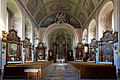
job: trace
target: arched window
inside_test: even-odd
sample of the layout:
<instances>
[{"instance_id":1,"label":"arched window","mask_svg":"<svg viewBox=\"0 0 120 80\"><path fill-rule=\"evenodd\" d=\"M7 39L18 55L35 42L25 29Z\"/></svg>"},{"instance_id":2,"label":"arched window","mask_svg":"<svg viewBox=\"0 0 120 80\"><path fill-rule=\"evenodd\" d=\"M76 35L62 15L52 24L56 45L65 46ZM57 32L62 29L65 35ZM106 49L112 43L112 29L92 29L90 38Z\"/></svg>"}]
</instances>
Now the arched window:
<instances>
[{"instance_id":1,"label":"arched window","mask_svg":"<svg viewBox=\"0 0 120 80\"><path fill-rule=\"evenodd\" d=\"M82 42L83 44L87 43L88 39L87 41L88 37L88 33L87 29L84 29L82 37Z\"/></svg>"},{"instance_id":2,"label":"arched window","mask_svg":"<svg viewBox=\"0 0 120 80\"><path fill-rule=\"evenodd\" d=\"M88 43L90 43L93 38L96 38L96 20L94 19L90 22L88 32Z\"/></svg>"},{"instance_id":3,"label":"arched window","mask_svg":"<svg viewBox=\"0 0 120 80\"><path fill-rule=\"evenodd\" d=\"M104 5L100 12L99 17L99 29L98 27L99 31L99 40L102 36L104 31L105 32L107 30L109 30L114 31L114 27L113 24L114 26L113 21L114 23L113 19L113 15L114 17L113 12L113 6L114 8L113 3L114 2L110 1Z\"/></svg>"},{"instance_id":4,"label":"arched window","mask_svg":"<svg viewBox=\"0 0 120 80\"><path fill-rule=\"evenodd\" d=\"M21 39L22 37L22 15L20 10L18 6L14 0L7 0L7 15L8 13L7 17L8 16L7 20L8 26L8 30L7 28L8 31L13 28L11 27L14 26L14 28L18 33L18 35Z\"/></svg>"},{"instance_id":5,"label":"arched window","mask_svg":"<svg viewBox=\"0 0 120 80\"><path fill-rule=\"evenodd\" d=\"M31 21L27 18L26 17L25 24L25 37L29 38L31 43L32 43L32 25Z\"/></svg>"},{"instance_id":6,"label":"arched window","mask_svg":"<svg viewBox=\"0 0 120 80\"><path fill-rule=\"evenodd\" d=\"M35 27L34 31L34 35L33 33L34 39L33 37L34 42L33 40L34 43L34 46L37 47L38 42L39 44L39 38L38 31Z\"/></svg>"}]
</instances>

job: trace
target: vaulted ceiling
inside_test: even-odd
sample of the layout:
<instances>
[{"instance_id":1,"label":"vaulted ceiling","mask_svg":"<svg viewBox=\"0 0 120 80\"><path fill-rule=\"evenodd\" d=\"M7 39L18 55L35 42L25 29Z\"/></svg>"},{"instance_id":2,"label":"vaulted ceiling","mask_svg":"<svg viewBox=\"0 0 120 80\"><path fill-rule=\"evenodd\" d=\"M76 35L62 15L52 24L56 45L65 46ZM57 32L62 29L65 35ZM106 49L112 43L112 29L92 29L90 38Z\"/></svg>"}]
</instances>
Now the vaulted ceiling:
<instances>
[{"instance_id":1,"label":"vaulted ceiling","mask_svg":"<svg viewBox=\"0 0 120 80\"><path fill-rule=\"evenodd\" d=\"M41 26L41 24L42 22L40 21L44 21L44 19L52 14L54 14L58 12L63 12L68 14L75 18L80 24L79 28L80 27L85 23L85 22L90 15L97 6L98 6L99 2L103 1L101 0L20 0L21 2L25 4L26 8L28 9L30 13L36 21L39 26Z\"/></svg>"}]
</instances>

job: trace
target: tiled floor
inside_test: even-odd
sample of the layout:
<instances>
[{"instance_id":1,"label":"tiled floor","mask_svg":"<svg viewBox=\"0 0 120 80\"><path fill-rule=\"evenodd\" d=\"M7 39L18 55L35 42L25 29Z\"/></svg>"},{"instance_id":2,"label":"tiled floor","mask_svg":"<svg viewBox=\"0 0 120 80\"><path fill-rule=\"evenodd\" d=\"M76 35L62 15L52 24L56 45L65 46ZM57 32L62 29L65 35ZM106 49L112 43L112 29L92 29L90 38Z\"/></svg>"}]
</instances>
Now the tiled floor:
<instances>
[{"instance_id":1,"label":"tiled floor","mask_svg":"<svg viewBox=\"0 0 120 80\"><path fill-rule=\"evenodd\" d=\"M56 63L53 63L55 64L52 64L49 68L47 72L43 78L42 80L101 80L101 79L83 79L79 78L77 74L72 68L71 66L65 63L63 64L58 63L60 64ZM107 80L120 80L120 76L119 74L117 79L108 79ZM6 80L26 80L24 79L3 79ZM0 80L2 80L2 73L0 76ZM106 80L106 79L102 79L103 80ZM30 79L33 80L35 79ZM39 80L41 80L40 78Z\"/></svg>"},{"instance_id":2,"label":"tiled floor","mask_svg":"<svg viewBox=\"0 0 120 80\"><path fill-rule=\"evenodd\" d=\"M72 69L69 65L64 63L65 64L59 64L55 63L57 64L53 64L49 70L48 74L44 77L44 80L78 80L79 78L76 72L72 70Z\"/></svg>"}]
</instances>

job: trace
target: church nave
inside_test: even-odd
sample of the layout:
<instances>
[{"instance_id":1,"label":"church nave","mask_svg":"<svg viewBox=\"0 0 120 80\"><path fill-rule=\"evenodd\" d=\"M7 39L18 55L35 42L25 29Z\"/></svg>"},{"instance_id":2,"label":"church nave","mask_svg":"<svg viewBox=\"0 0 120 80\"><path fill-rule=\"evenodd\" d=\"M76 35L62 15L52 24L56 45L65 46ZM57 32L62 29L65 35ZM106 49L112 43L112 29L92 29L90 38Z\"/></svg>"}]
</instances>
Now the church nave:
<instances>
[{"instance_id":1,"label":"church nave","mask_svg":"<svg viewBox=\"0 0 120 80\"><path fill-rule=\"evenodd\" d=\"M50 71L45 75L43 80L78 80L79 78L77 72L74 71L69 64L65 63L55 63L50 66L48 71Z\"/></svg>"},{"instance_id":2,"label":"church nave","mask_svg":"<svg viewBox=\"0 0 120 80\"><path fill-rule=\"evenodd\" d=\"M27 79L36 80L79 80L83 79L83 80L104 78L111 79L119 79L120 71L120 0L0 0L0 80L4 79L5 80L23 80Z\"/></svg>"}]
</instances>

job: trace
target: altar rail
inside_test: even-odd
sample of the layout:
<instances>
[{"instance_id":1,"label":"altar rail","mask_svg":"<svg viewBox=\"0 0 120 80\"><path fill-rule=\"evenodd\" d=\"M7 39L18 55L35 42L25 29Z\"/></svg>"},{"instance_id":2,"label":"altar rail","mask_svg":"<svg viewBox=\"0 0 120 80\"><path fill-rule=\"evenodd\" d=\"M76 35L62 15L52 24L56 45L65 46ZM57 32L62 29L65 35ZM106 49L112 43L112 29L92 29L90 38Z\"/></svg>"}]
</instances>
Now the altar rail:
<instances>
[{"instance_id":1,"label":"altar rail","mask_svg":"<svg viewBox=\"0 0 120 80\"><path fill-rule=\"evenodd\" d=\"M116 66L109 64L97 64L93 62L82 62L78 61L80 62L74 61L73 62L69 62L70 66L71 64L72 66L78 73L79 77L84 78L117 78L116 73Z\"/></svg>"},{"instance_id":2,"label":"altar rail","mask_svg":"<svg viewBox=\"0 0 120 80\"><path fill-rule=\"evenodd\" d=\"M41 61L39 62L33 62L21 64L11 64L5 65L4 72L4 76L2 77L6 78L17 77L26 77L26 75L25 70L28 69L39 69L39 72L37 74L38 78L42 78L46 72L48 68L50 65L51 64L54 62L50 61ZM32 78L32 75L31 76Z\"/></svg>"}]
</instances>

